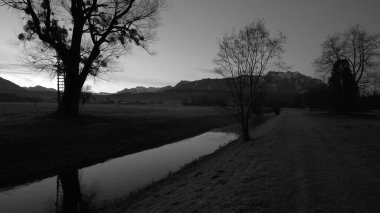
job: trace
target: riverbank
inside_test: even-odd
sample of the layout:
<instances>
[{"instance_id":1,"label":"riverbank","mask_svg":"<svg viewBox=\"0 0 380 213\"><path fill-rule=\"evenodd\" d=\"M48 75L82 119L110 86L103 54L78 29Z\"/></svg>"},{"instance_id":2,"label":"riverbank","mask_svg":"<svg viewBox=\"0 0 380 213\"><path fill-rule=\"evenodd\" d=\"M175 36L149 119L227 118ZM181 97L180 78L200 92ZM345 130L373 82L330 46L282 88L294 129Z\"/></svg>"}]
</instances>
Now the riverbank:
<instances>
[{"instance_id":1,"label":"riverbank","mask_svg":"<svg viewBox=\"0 0 380 213\"><path fill-rule=\"evenodd\" d=\"M0 187L6 187L54 175L60 171L73 168L79 168L120 156L159 146L193 136L209 130L230 124L233 120L225 116L222 109L210 107L155 106L91 105L82 107L82 116L76 119L58 119L51 115L56 106L52 104L0 103Z\"/></svg>"},{"instance_id":2,"label":"riverbank","mask_svg":"<svg viewBox=\"0 0 380 213\"><path fill-rule=\"evenodd\" d=\"M107 212L380 212L380 160L378 156L380 152L380 114L374 114L345 116L319 112L311 112L300 110L285 110L281 115L273 118L251 132L253 139L249 142L235 141L215 153L189 165L165 179L154 184L132 195L126 199L119 200L107 207Z\"/></svg>"}]
</instances>

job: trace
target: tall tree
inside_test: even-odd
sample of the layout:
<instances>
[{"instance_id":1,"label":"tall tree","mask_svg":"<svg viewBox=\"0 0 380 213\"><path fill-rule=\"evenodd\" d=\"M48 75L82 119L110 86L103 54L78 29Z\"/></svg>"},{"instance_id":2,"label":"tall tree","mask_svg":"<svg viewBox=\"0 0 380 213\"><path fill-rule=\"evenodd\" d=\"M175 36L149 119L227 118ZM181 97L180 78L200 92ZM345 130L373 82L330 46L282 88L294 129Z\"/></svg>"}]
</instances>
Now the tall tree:
<instances>
[{"instance_id":1,"label":"tall tree","mask_svg":"<svg viewBox=\"0 0 380 213\"><path fill-rule=\"evenodd\" d=\"M165 0L65 0L61 1L55 0L0 0L2 4L22 12L25 21L24 32L17 37L29 45L33 54L27 56L29 60L40 66L50 66L60 68L65 74L65 90L63 95L62 106L59 111L67 115L77 115L81 89L88 75L96 76L100 73L109 71L108 65L129 50L133 44L140 46L147 50L147 45L154 37L154 28L158 27L159 12L165 5Z\"/></svg>"},{"instance_id":2,"label":"tall tree","mask_svg":"<svg viewBox=\"0 0 380 213\"><path fill-rule=\"evenodd\" d=\"M277 36L271 37L269 32L266 28L263 20L255 20L239 30L234 30L230 33L225 34L223 38L219 42L219 52L213 62L217 65L216 72L222 75L227 80L234 104L233 113L241 125L244 140L250 140L249 129L249 121L251 116L251 112L258 94L258 90L261 86L263 82L262 77L265 71L274 64L274 59L280 56L284 51L283 46L287 38L280 32Z\"/></svg>"},{"instance_id":3,"label":"tall tree","mask_svg":"<svg viewBox=\"0 0 380 213\"><path fill-rule=\"evenodd\" d=\"M362 27L359 25L354 25L344 32L342 33L336 33L333 35L328 37L322 44L322 53L320 57L316 59L314 63L318 71L328 76L330 75L336 62L343 59L349 63L350 69L355 80L362 90L369 86L373 82L373 78L379 70L380 60L380 34L372 34L368 32Z\"/></svg>"},{"instance_id":4,"label":"tall tree","mask_svg":"<svg viewBox=\"0 0 380 213\"><path fill-rule=\"evenodd\" d=\"M345 59L340 59L334 64L333 69L330 77L328 83L333 96L331 100L335 102L333 104L337 111L341 113L349 113L352 109L352 107L358 95L358 87L352 72L350 68L349 62Z\"/></svg>"}]
</instances>

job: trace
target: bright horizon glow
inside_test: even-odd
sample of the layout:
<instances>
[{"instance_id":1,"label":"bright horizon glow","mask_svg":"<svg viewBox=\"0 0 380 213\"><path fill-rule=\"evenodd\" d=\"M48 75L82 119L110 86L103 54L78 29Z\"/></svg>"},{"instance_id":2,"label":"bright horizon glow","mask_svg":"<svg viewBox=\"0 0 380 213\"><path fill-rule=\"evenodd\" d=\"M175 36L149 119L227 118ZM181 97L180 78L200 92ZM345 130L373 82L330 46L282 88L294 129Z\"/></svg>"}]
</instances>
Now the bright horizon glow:
<instances>
[{"instance_id":1,"label":"bright horizon glow","mask_svg":"<svg viewBox=\"0 0 380 213\"><path fill-rule=\"evenodd\" d=\"M204 70L212 70L215 66L212 62L218 51L217 41L224 33L229 32L234 28L238 28L255 19L264 19L267 26L273 34L280 30L285 33L288 38L283 59L287 64L293 67L292 71L296 71L309 76L316 77L312 63L321 52L321 44L327 37L335 32L342 32L350 26L358 23L371 33L379 33L380 29L377 23L380 19L380 14L377 10L380 6L380 1L376 0L308 0L285 0L281 1L273 0L167 0L169 8L161 13L161 25L157 30L157 41L149 47L158 54L151 56L139 47L134 47L130 54L120 57L118 69L123 71L114 72L95 81L90 76L85 84L93 86L94 92L116 92L124 89L138 86L153 87L173 86L181 80L197 80L205 78L220 78L220 76ZM45 87L56 88L56 81L46 73L33 72L19 60L20 51L18 47L11 44L17 41L17 34L21 32L23 22L15 11L0 7L0 25L2 29L0 33L0 76L21 86L33 86L40 85Z\"/></svg>"}]
</instances>

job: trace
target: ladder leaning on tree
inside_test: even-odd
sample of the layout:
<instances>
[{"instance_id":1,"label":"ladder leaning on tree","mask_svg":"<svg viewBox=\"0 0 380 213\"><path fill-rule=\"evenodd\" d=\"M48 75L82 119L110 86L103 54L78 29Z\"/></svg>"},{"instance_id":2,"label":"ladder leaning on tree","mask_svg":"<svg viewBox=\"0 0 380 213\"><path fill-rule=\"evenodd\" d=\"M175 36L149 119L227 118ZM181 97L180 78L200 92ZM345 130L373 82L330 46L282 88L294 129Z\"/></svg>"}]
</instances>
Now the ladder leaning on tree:
<instances>
[{"instance_id":1,"label":"ladder leaning on tree","mask_svg":"<svg viewBox=\"0 0 380 213\"><path fill-rule=\"evenodd\" d=\"M57 104L58 110L61 107L62 99L65 87L65 73L63 67L62 69L62 64L60 60L58 60L56 64L57 74Z\"/></svg>"},{"instance_id":2,"label":"ladder leaning on tree","mask_svg":"<svg viewBox=\"0 0 380 213\"><path fill-rule=\"evenodd\" d=\"M60 107L62 100L62 98L64 90L64 85L65 73L63 72L58 72L57 75L57 99L58 107Z\"/></svg>"}]
</instances>

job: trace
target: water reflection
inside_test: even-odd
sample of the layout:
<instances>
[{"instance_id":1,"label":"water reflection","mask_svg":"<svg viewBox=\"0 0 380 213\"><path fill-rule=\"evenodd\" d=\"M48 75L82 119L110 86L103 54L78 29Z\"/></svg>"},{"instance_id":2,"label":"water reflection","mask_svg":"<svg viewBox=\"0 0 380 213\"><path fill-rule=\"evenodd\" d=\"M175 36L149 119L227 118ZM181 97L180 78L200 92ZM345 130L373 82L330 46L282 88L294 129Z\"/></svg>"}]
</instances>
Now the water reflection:
<instances>
[{"instance_id":1,"label":"water reflection","mask_svg":"<svg viewBox=\"0 0 380 213\"><path fill-rule=\"evenodd\" d=\"M56 187L56 196L54 205L55 209L54 213L88 213L93 212L97 207L97 195L98 193L97 186L93 185L89 186L85 185L82 176L81 171L73 169L62 173L58 174L57 178ZM48 209L52 207L52 203L49 203Z\"/></svg>"},{"instance_id":2,"label":"water reflection","mask_svg":"<svg viewBox=\"0 0 380 213\"><path fill-rule=\"evenodd\" d=\"M199 157L213 152L220 147L232 140L236 139L237 135L233 133L213 132L208 132L203 134L174 143L153 149L147 150L129 155L85 168L79 170L75 169L63 172L53 177L4 191L0 191L0 213L6 213L21 212L34 213L49 212L64 213L68 212L73 213L82 213L91 212L104 202L112 200L118 197L122 197L130 192L165 176L170 171L175 171L185 164Z\"/></svg>"},{"instance_id":3,"label":"water reflection","mask_svg":"<svg viewBox=\"0 0 380 213\"><path fill-rule=\"evenodd\" d=\"M57 184L56 212L58 213L60 212L67 213L88 212L88 208L86 204L83 200L80 187L79 179L78 170L72 170L59 174ZM60 187L62 190L62 206L59 205L60 197Z\"/></svg>"}]
</instances>

